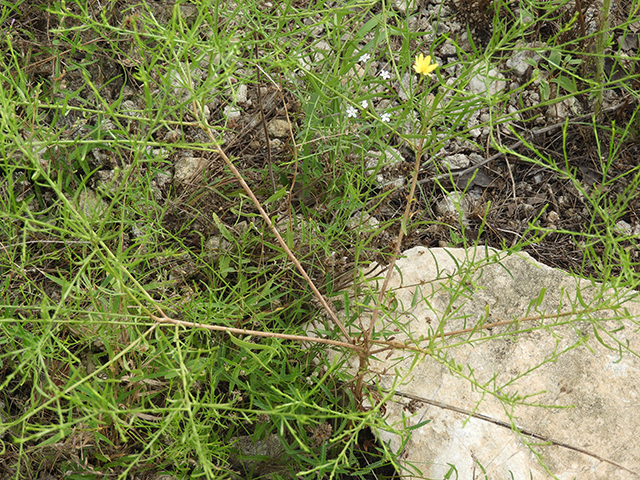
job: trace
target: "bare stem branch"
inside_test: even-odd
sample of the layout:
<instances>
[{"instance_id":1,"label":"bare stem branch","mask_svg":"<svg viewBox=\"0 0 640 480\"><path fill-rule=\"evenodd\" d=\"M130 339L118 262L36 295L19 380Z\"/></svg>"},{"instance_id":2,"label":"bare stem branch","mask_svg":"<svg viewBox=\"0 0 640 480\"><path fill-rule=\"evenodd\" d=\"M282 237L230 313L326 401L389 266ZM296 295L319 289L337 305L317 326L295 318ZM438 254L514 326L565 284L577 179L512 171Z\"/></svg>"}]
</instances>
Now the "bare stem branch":
<instances>
[{"instance_id":1,"label":"bare stem branch","mask_svg":"<svg viewBox=\"0 0 640 480\"><path fill-rule=\"evenodd\" d=\"M162 317L152 316L152 319L160 324L168 324L192 328L197 328L215 331L225 332L231 334L248 335L271 338L276 338L297 341L302 341L327 344L339 347L347 348L353 350L360 351L365 349L361 346L328 339L296 335L251 330L235 328L218 325L214 325L178 320L166 316Z\"/></svg>"}]
</instances>

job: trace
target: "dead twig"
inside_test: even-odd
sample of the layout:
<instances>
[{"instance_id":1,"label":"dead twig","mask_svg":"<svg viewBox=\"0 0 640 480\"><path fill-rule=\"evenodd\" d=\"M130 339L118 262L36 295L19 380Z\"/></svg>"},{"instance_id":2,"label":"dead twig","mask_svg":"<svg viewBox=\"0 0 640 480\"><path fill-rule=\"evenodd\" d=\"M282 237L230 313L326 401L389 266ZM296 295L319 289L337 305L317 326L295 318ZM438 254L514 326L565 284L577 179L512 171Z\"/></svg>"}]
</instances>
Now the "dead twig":
<instances>
[{"instance_id":1,"label":"dead twig","mask_svg":"<svg viewBox=\"0 0 640 480\"><path fill-rule=\"evenodd\" d=\"M363 347L356 345L328 339L296 335L285 334L270 332L242 329L223 326L184 321L175 319L165 316L160 317L152 315L151 318L160 324L169 324L191 328L195 328L225 332L230 334L247 335L269 338L276 338L288 340L310 342L327 344L359 351L363 350Z\"/></svg>"}]
</instances>

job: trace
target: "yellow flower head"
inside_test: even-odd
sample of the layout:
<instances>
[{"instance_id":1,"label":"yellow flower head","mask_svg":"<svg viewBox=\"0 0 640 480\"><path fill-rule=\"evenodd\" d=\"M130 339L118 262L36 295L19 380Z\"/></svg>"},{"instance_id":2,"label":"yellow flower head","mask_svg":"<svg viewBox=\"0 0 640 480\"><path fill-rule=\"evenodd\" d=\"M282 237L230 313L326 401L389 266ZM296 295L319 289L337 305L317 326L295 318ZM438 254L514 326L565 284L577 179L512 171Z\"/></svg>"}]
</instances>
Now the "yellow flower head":
<instances>
[{"instance_id":1,"label":"yellow flower head","mask_svg":"<svg viewBox=\"0 0 640 480\"><path fill-rule=\"evenodd\" d=\"M422 74L426 76L431 76L431 73L438 67L438 63L431 63L431 56L424 56L423 54L419 54L416 58L413 67L416 72Z\"/></svg>"}]
</instances>

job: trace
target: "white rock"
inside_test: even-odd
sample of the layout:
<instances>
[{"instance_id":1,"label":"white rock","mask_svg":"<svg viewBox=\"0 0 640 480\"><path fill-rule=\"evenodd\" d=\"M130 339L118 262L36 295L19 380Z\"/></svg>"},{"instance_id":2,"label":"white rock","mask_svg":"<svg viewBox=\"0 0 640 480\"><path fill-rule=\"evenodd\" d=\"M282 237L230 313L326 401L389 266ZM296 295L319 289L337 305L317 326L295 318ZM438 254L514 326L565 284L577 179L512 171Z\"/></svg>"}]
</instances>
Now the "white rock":
<instances>
[{"instance_id":1,"label":"white rock","mask_svg":"<svg viewBox=\"0 0 640 480\"><path fill-rule=\"evenodd\" d=\"M230 120L235 119L241 116L241 112L242 113L240 109L231 105L227 105L224 109L223 111L225 116L226 117Z\"/></svg>"},{"instance_id":2,"label":"white rock","mask_svg":"<svg viewBox=\"0 0 640 480\"><path fill-rule=\"evenodd\" d=\"M187 182L195 175L203 169L207 165L207 160L201 157L194 157L188 156L186 157L182 157L177 160L174 166L174 180L179 183L183 183Z\"/></svg>"},{"instance_id":3,"label":"white rock","mask_svg":"<svg viewBox=\"0 0 640 480\"><path fill-rule=\"evenodd\" d=\"M419 133L422 125L419 113L414 110L410 110L402 127L402 130L405 135L411 135ZM429 108L432 104L435 99L433 95L429 94L426 99L427 108ZM413 142L416 140L408 139L403 137L403 143L409 147L409 148L413 148Z\"/></svg>"},{"instance_id":4,"label":"white rock","mask_svg":"<svg viewBox=\"0 0 640 480\"><path fill-rule=\"evenodd\" d=\"M393 0L393 7L397 10L403 14L405 14L409 11L410 12L414 10L416 6L416 0Z\"/></svg>"},{"instance_id":5,"label":"white rock","mask_svg":"<svg viewBox=\"0 0 640 480\"><path fill-rule=\"evenodd\" d=\"M205 104L203 107L203 112L204 116L207 120L211 120L211 112L209 107Z\"/></svg>"},{"instance_id":6,"label":"white rock","mask_svg":"<svg viewBox=\"0 0 640 480\"><path fill-rule=\"evenodd\" d=\"M277 434L271 434L263 439L257 439L249 435L230 438L230 443L234 452L230 458L233 465L242 465L242 468L248 471L261 471L256 468L267 463L264 459L281 457L284 453L283 443ZM262 457L262 462L254 459Z\"/></svg>"},{"instance_id":7,"label":"white rock","mask_svg":"<svg viewBox=\"0 0 640 480\"><path fill-rule=\"evenodd\" d=\"M204 250L214 256L214 257L218 255L222 252L228 252L232 247L231 243L225 239L222 235L211 235L207 240L204 246Z\"/></svg>"},{"instance_id":8,"label":"white rock","mask_svg":"<svg viewBox=\"0 0 640 480\"><path fill-rule=\"evenodd\" d=\"M470 161L468 156L464 154L458 153L459 154L454 154L446 156L442 160L443 165L448 167L453 170L466 168L470 165Z\"/></svg>"},{"instance_id":9,"label":"white rock","mask_svg":"<svg viewBox=\"0 0 640 480\"><path fill-rule=\"evenodd\" d=\"M107 207L106 203L92 190L86 189L80 192L77 199L78 207L78 212L84 215L88 220L99 220L102 218Z\"/></svg>"},{"instance_id":10,"label":"white rock","mask_svg":"<svg viewBox=\"0 0 640 480\"><path fill-rule=\"evenodd\" d=\"M186 71L190 68L187 64L180 62L175 69L172 69L169 74L170 82L173 88L175 96L179 99L183 101L190 98L195 86L192 75L191 75Z\"/></svg>"},{"instance_id":11,"label":"white rock","mask_svg":"<svg viewBox=\"0 0 640 480\"><path fill-rule=\"evenodd\" d=\"M506 86L506 82L503 75L494 68L491 68L486 74L482 73L478 73L471 78L467 87L472 93L480 95L487 92L491 95L494 95L502 91Z\"/></svg>"},{"instance_id":12,"label":"white rock","mask_svg":"<svg viewBox=\"0 0 640 480\"><path fill-rule=\"evenodd\" d=\"M480 117L480 110L475 111L470 113L467 118L467 128L469 128L469 134L475 138L479 137L481 134L481 129L479 126L481 122Z\"/></svg>"},{"instance_id":13,"label":"white rock","mask_svg":"<svg viewBox=\"0 0 640 480\"><path fill-rule=\"evenodd\" d=\"M408 70L403 76L401 80L400 85L398 85L398 95L400 99L404 102L408 101L410 93L414 91L414 89L412 86L414 76ZM413 69L410 70L413 72Z\"/></svg>"},{"instance_id":14,"label":"white rock","mask_svg":"<svg viewBox=\"0 0 640 480\"><path fill-rule=\"evenodd\" d=\"M157 187L162 188L166 188L170 185L171 179L171 175L165 172L159 172L153 177L152 181Z\"/></svg>"},{"instance_id":15,"label":"white rock","mask_svg":"<svg viewBox=\"0 0 640 480\"><path fill-rule=\"evenodd\" d=\"M554 229L558 228L557 227L557 223L560 218L560 216L556 211L552 210L547 214L547 228Z\"/></svg>"},{"instance_id":16,"label":"white rock","mask_svg":"<svg viewBox=\"0 0 640 480\"><path fill-rule=\"evenodd\" d=\"M398 177L394 179L386 179L382 173L379 173L382 168L386 166L392 166L404 161L401 153L396 149L387 145L384 152L369 151L365 157L366 167L366 175L369 176L376 174L376 182L381 188L388 185L397 186L402 186L405 180L404 176Z\"/></svg>"},{"instance_id":17,"label":"white rock","mask_svg":"<svg viewBox=\"0 0 640 480\"><path fill-rule=\"evenodd\" d=\"M436 204L435 209L436 213L443 216L461 217L462 224L466 224L468 219L468 213L473 210L474 202L472 198L467 194L463 194L455 191L447 193L443 199Z\"/></svg>"},{"instance_id":18,"label":"white rock","mask_svg":"<svg viewBox=\"0 0 640 480\"><path fill-rule=\"evenodd\" d=\"M466 31L463 31L458 39L458 44L461 50L467 52L471 52L472 50L471 44L469 40L468 35ZM456 22L452 22L448 24L450 25L452 31L458 31L462 25Z\"/></svg>"},{"instance_id":19,"label":"white rock","mask_svg":"<svg viewBox=\"0 0 640 480\"><path fill-rule=\"evenodd\" d=\"M315 51L312 56L312 63L318 64L326 60L330 56L332 49L331 45L324 40L319 40L314 46Z\"/></svg>"},{"instance_id":20,"label":"white rock","mask_svg":"<svg viewBox=\"0 0 640 480\"><path fill-rule=\"evenodd\" d=\"M249 103L247 95L248 95L248 88L246 84L239 84L235 90L234 95L234 100L239 103Z\"/></svg>"},{"instance_id":21,"label":"white rock","mask_svg":"<svg viewBox=\"0 0 640 480\"><path fill-rule=\"evenodd\" d=\"M289 122L283 119L279 119L275 118L270 121L267 126L267 131L270 137L283 138L287 138L290 134L290 126Z\"/></svg>"},{"instance_id":22,"label":"white rock","mask_svg":"<svg viewBox=\"0 0 640 480\"><path fill-rule=\"evenodd\" d=\"M140 117L141 115L140 111L137 106L136 103L131 100L125 100L122 104L122 113L123 113L130 116L136 117Z\"/></svg>"},{"instance_id":23,"label":"white rock","mask_svg":"<svg viewBox=\"0 0 640 480\"><path fill-rule=\"evenodd\" d=\"M360 213L355 215L349 220L347 225L350 230L357 231L365 231L370 232L374 230L378 227L380 222L374 217L366 213Z\"/></svg>"},{"instance_id":24,"label":"white rock","mask_svg":"<svg viewBox=\"0 0 640 480\"><path fill-rule=\"evenodd\" d=\"M95 173L95 177L98 190L100 190L105 193L109 193L108 189L113 186L115 175L115 170L102 170Z\"/></svg>"},{"instance_id":25,"label":"white rock","mask_svg":"<svg viewBox=\"0 0 640 480\"><path fill-rule=\"evenodd\" d=\"M615 226L618 233L623 235L628 236L632 235L634 231L633 227L630 224L623 220L619 220L621 221L616 222Z\"/></svg>"},{"instance_id":26,"label":"white rock","mask_svg":"<svg viewBox=\"0 0 640 480\"><path fill-rule=\"evenodd\" d=\"M366 73L366 70L361 64L357 63L352 68L348 70L341 80L341 85L346 85L355 79L360 80L364 78Z\"/></svg>"},{"instance_id":27,"label":"white rock","mask_svg":"<svg viewBox=\"0 0 640 480\"><path fill-rule=\"evenodd\" d=\"M440 48L440 54L443 55L452 56L450 55L455 55L457 51L455 46L449 41L446 41Z\"/></svg>"},{"instance_id":28,"label":"white rock","mask_svg":"<svg viewBox=\"0 0 640 480\"><path fill-rule=\"evenodd\" d=\"M549 106L546 113L547 119L552 123L556 123L570 116L580 115L582 111L579 103L575 97L568 97L562 101Z\"/></svg>"},{"instance_id":29,"label":"white rock","mask_svg":"<svg viewBox=\"0 0 640 480\"><path fill-rule=\"evenodd\" d=\"M104 150L100 148L95 148L90 151L97 164L103 167L111 166L113 162L111 152L107 150Z\"/></svg>"},{"instance_id":30,"label":"white rock","mask_svg":"<svg viewBox=\"0 0 640 480\"><path fill-rule=\"evenodd\" d=\"M542 58L534 51L522 49L519 50L506 61L506 66L512 70L519 77L524 77L531 67L531 62L537 62Z\"/></svg>"},{"instance_id":31,"label":"white rock","mask_svg":"<svg viewBox=\"0 0 640 480\"><path fill-rule=\"evenodd\" d=\"M389 285L387 304L396 305L396 309L381 317L374 331L396 332L394 341L422 347L422 354L400 349L379 354L370 360L368 383L386 390L396 390L405 396L388 396L386 402L385 427L376 432L407 468L404 479L433 478L545 479L616 480L639 478L628 471L640 472L640 357L640 334L638 330L640 311L637 292L608 289L538 263L526 254L509 254L484 247L466 250L414 247L398 260ZM371 291L361 293L375 299L381 280L370 280ZM357 358L349 358L350 373L356 374L359 364ZM357 321L368 327L368 315L363 313ZM414 430L408 428L424 421L430 422ZM412 416L408 409L409 398L414 400ZM453 335L445 335L463 329L467 331ZM479 328L499 322L490 329ZM448 478L453 465L457 471ZM554 439L551 445L543 439Z\"/></svg>"},{"instance_id":32,"label":"white rock","mask_svg":"<svg viewBox=\"0 0 640 480\"><path fill-rule=\"evenodd\" d=\"M112 170L105 170L97 171L95 175L96 185L96 190L101 196L110 197L116 194L118 189L122 188L122 182L128 180L130 175L131 169L131 165L126 165L122 168L118 167Z\"/></svg>"},{"instance_id":33,"label":"white rock","mask_svg":"<svg viewBox=\"0 0 640 480\"><path fill-rule=\"evenodd\" d=\"M527 96L528 104L530 106L538 105L540 102L540 94L537 92L529 92Z\"/></svg>"},{"instance_id":34,"label":"white rock","mask_svg":"<svg viewBox=\"0 0 640 480\"><path fill-rule=\"evenodd\" d=\"M174 143L178 141L181 137L181 133L177 130L168 130L164 136L163 141L170 143Z\"/></svg>"}]
</instances>

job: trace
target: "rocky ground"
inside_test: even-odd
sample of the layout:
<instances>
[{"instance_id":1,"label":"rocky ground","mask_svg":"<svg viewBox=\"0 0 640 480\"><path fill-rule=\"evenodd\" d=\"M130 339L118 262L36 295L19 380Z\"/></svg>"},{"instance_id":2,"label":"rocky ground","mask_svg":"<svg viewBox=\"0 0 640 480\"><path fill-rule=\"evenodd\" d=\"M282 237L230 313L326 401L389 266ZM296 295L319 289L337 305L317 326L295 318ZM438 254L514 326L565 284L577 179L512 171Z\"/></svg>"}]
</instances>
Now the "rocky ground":
<instances>
[{"instance_id":1,"label":"rocky ground","mask_svg":"<svg viewBox=\"0 0 640 480\"><path fill-rule=\"evenodd\" d=\"M494 131L486 124L491 112L485 107L465 113L461 129L469 132L464 140L451 139L432 157L423 159L419 180L420 189L414 215L427 223L409 234L402 249L416 245L437 246L463 244L462 238L499 248L521 242L532 256L548 265L590 276L601 274L591 262L584 263L585 236L598 230L599 216L583 193L596 196L601 205L620 203L628 193L638 156L636 126L621 144L612 133L612 124L620 130L635 120L636 99L628 93L639 85L637 79L625 77L625 85L615 85L604 92L604 114L597 129L592 127L593 98L577 94L551 106L540 107L542 84L550 85L549 97L566 94L552 78L557 74L551 60L527 50L559 32L560 25L549 24L535 42L524 41L524 49L483 74L482 65L466 87L470 94L514 92L502 108L505 117ZM215 192L235 183L219 158L172 146L178 138L192 144L210 141L199 128L186 125L179 129L159 128L152 137L163 146L149 152L162 160L161 171L156 174L157 202L169 205L164 220L168 229L181 233L189 223L189 234L197 244L204 237L215 244L220 239L211 238L210 213L228 212L234 204ZM224 104L218 96L207 106L210 122L228 121L231 127L225 134L225 151L238 161L238 165L255 192L268 190L260 170L290 159L289 134L297 135L304 109L283 83L282 95L266 81L260 99L256 84L238 84L235 93L236 105ZM467 1L450 1L443 6L429 2L415 10L396 5L417 28L427 29L435 16L445 20L438 27L467 42L469 50L490 38L492 17ZM137 46L123 41L121 56L86 65L108 103L121 100L121 110L134 112L144 109L143 93L135 79ZM56 19L24 3L22 16L14 26L14 42L34 64L29 70L35 81L53 81L55 64L40 53L55 40ZM374 191L394 188L405 184L414 161L412 151L399 139L391 140L387 164ZM117 169L126 168L126 159L119 159L99 147L88 152L90 169L97 170L89 183L98 191L113 182ZM616 33L614 44L628 60L608 61L607 70L613 80L621 72L638 68L632 59L637 56L638 36ZM454 84L461 69L455 45L446 40L434 49L445 82ZM79 71L65 73L59 80L62 90L79 92L69 103L91 107L94 97ZM640 234L639 199L630 197L616 225L618 235L633 236ZM322 211L329 199L322 178L292 193L307 206ZM377 221L398 217L403 210L403 188L397 188L376 211ZM60 120L70 125L61 133L71 139L84 136L90 132L95 119L80 120L72 114ZM515 155L501 155L490 144L490 135L504 147L526 157L544 156L546 162L554 162L571 175L537 165ZM595 4L585 9L582 28L589 32L595 30L597 11ZM113 24L131 22L131 16L120 15L121 8L111 11ZM153 4L159 19L170 14L170 4ZM382 249L397 232L380 233L378 244ZM373 71L384 70L388 65L381 60L367 66ZM411 74L394 81L393 89L411 81ZM18 32L29 24L35 34L30 39ZM403 101L401 92L397 100L381 100L388 107ZM637 260L638 251L628 242L632 262ZM284 111L297 120L290 124L281 118ZM183 95L179 77L174 81L176 94ZM233 225L239 218L223 215L223 221ZM316 45L320 55L329 46L321 41ZM193 74L195 84L206 73L202 70ZM271 143L267 149L263 128L265 124ZM338 256L353 259L353 252L341 251ZM203 184L204 170L215 183ZM99 36L88 34L84 41L99 41ZM563 34L579 36L579 27ZM579 67L586 72L592 67L585 61ZM132 118L128 129L141 128ZM423 41L435 39L435 33L424 35ZM186 17L192 12L188 4L183 7ZM525 138L526 144L513 135L514 131ZM614 157L607 160L609 150L616 149ZM471 26L472 38L467 38L466 27ZM531 81L534 70L540 79ZM618 16L624 18L622 4Z\"/></svg>"},{"instance_id":2,"label":"rocky ground","mask_svg":"<svg viewBox=\"0 0 640 480\"><path fill-rule=\"evenodd\" d=\"M578 52L590 52L600 12L597 1L568 3L557 18L522 37L522 48L490 65L480 63L463 90L468 96L508 95L498 108L482 106L460 112L448 122L461 132L422 159L412 219L417 220L403 240L401 251L414 246L466 246L475 243L500 248L518 245L544 264L599 279L617 273L616 262L627 261L637 270L640 257L635 238L640 235L640 201L637 194L638 144L638 63L638 30L614 30L605 70L607 81L601 117L593 120L594 99L562 72L570 69L579 77L589 77L595 68L588 54L544 51L545 42L560 36ZM120 0L101 10L97 2L89 2L95 16L104 15L114 31L81 31L77 44L101 46L90 55L59 37L56 29L74 27L73 14L63 21L44 10L39 2L23 2L16 14L2 25L34 84L43 84L42 95L55 104L56 97L73 109L63 117L53 109L39 113L25 139L39 130L56 131L59 145L97 135L86 151L86 171L69 180L69 187L90 186L79 202L89 215L110 198L113 187L135 175L153 175L153 192L164 229L198 253L207 249L214 253L232 248L215 219L224 224L232 234L245 238L255 222L256 209L241 202L239 185L217 154L196 148L211 141L193 117L173 118L149 132L146 123L137 120L155 91L145 91L140 76L145 54L131 36L120 33L117 28L142 28L136 2ZM291 172L280 166L290 163L308 111L291 78L251 78L246 70L229 79L233 94L212 96L203 113L211 125L225 125L224 148L259 199L267 200L279 186L290 186L290 194L272 203L273 213L295 210L327 229L334 217L336 194L322 169L303 173L295 184ZM442 84L455 85L466 72L458 61L468 53L486 48L494 28L491 1L448 0L419 2L409 6L396 0L393 9L424 35L411 40L411 50L436 43L433 51ZM399 135L390 135L387 147L367 152L364 162L373 169L385 160L373 183L360 190L370 225L388 225L373 237L367 259L383 262L392 251L401 224L388 221L401 218L406 205L406 188L415 160L414 152ZM206 80L213 64L222 65L228 52L222 52L191 68L189 79L171 73L171 64L159 64L151 76L171 78L173 100L188 102L190 90ZM330 272L339 280L352 270L357 255L355 244L333 244L331 255L304 259L314 279ZM104 138L139 135L150 140L145 152L153 160L146 171L130 172L131 152L107 147ZM175 279L202 281L195 253L156 262ZM389 78L387 88L398 92L396 98L371 98L373 110L393 109L405 102L404 93L416 79L410 70L403 78ZM318 27L309 63L332 54L331 45L323 40L327 32ZM602 237L615 237L627 258L610 258L613 268L603 269L597 258L612 254ZM170 21L174 4L160 0L149 5L159 22ZM389 64L382 53L365 65L368 72L388 72ZM67 57L84 64L94 86L88 85L82 71L61 68ZM24 199L35 192L46 202L52 193L40 190L33 182L22 182ZM622 22L628 14L626 1L619 1L612 10L611 23ZM41 152L42 163L55 170L55 162L74 157ZM129 234L131 243L149 226L143 217ZM275 248L257 246L255 259L275 254ZM187 22L196 9L187 2L179 7ZM416 123L408 120L401 133L415 134ZM613 223L602 215L614 207L618 213ZM110 107L120 115L117 123L107 117ZM362 161L361 154L346 152L355 164ZM523 13L513 4L511 22ZM80 8L68 1L68 10L79 14ZM220 18L228 26L242 19ZM373 31L364 37L362 48L375 35ZM393 37L391 47L399 47L403 40ZM551 106L548 99L567 97ZM440 102L450 101L451 94L444 94ZM438 17L437 31L430 31ZM267 2L262 8L277 8ZM434 96L439 87L432 82Z\"/></svg>"}]
</instances>

